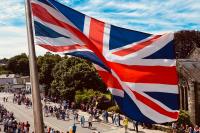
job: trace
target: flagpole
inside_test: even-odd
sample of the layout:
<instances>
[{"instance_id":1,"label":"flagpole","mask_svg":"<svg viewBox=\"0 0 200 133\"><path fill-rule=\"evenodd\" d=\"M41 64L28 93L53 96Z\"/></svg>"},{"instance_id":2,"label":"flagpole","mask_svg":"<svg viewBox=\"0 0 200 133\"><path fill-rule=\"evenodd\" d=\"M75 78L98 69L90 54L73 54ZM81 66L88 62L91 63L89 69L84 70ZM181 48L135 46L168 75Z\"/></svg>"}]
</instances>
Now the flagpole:
<instances>
[{"instance_id":1,"label":"flagpole","mask_svg":"<svg viewBox=\"0 0 200 133\"><path fill-rule=\"evenodd\" d=\"M25 11L26 17L28 42L29 54L29 62L30 74L31 82L32 96L33 106L34 124L34 129L35 133L44 133L43 117L42 112L42 107L40 93L39 85L38 74L36 62L35 48L34 43L33 29L32 24L31 6L30 0L25 0L25 5L26 13Z\"/></svg>"}]
</instances>

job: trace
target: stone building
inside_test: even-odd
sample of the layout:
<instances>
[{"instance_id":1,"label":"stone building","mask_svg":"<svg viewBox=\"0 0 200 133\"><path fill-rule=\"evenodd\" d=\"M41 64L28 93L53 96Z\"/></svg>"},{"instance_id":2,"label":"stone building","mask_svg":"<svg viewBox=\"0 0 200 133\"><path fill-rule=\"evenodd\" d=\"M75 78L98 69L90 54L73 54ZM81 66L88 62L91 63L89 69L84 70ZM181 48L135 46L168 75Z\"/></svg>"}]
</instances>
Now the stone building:
<instances>
[{"instance_id":1,"label":"stone building","mask_svg":"<svg viewBox=\"0 0 200 133\"><path fill-rule=\"evenodd\" d=\"M190 116L193 123L200 124L200 63L199 61L183 60L179 62L180 64L179 68L180 72L180 78L181 78L179 86L180 98L180 108L186 110L188 110Z\"/></svg>"},{"instance_id":2,"label":"stone building","mask_svg":"<svg viewBox=\"0 0 200 133\"><path fill-rule=\"evenodd\" d=\"M179 79L179 83L180 101L180 108L189 112L190 117L193 124L200 124L200 49L198 48L196 48L191 54L189 58L190 59L182 59L178 60Z\"/></svg>"},{"instance_id":3,"label":"stone building","mask_svg":"<svg viewBox=\"0 0 200 133\"><path fill-rule=\"evenodd\" d=\"M1 85L4 89L4 91L15 90L21 90L25 89L26 82L30 82L30 77L28 76L20 76L16 74L1 74L0 77L0 87Z\"/></svg>"}]
</instances>

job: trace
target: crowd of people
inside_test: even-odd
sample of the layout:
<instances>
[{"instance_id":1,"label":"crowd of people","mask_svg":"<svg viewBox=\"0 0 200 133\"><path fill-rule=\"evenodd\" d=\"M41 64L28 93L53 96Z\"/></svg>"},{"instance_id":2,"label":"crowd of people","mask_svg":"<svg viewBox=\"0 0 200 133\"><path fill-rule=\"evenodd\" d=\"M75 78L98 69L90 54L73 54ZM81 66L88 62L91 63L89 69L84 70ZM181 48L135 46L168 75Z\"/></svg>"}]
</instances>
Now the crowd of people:
<instances>
[{"instance_id":1,"label":"crowd of people","mask_svg":"<svg viewBox=\"0 0 200 133\"><path fill-rule=\"evenodd\" d=\"M13 113L6 110L3 105L0 105L0 121L3 125L3 129L0 128L0 132L2 131L8 133L29 133L30 125L28 121L26 122L18 122L15 118Z\"/></svg>"},{"instance_id":2,"label":"crowd of people","mask_svg":"<svg viewBox=\"0 0 200 133\"><path fill-rule=\"evenodd\" d=\"M118 127L123 125L124 129L125 127L125 132L127 132L128 127L130 120L129 120L123 116L122 117L119 113L111 112L106 111L108 110L103 110L97 109L96 104L90 104L92 105L80 103L82 104L77 106L75 102L65 101L67 100L60 101L54 100L58 102L59 103L55 103L50 100L47 100L47 98L43 98L43 106L44 116L47 117L55 117L60 120L68 121L69 120L73 120L74 122L69 128L67 132L70 133L75 133L77 128L76 124L80 123L81 128L82 127L87 127L91 129L92 129L93 120L100 121L100 116L102 117L102 121L105 123L112 123L113 125ZM25 133L29 131L30 125L28 122L17 122L13 115L13 113L7 111L3 106L4 105L0 105L0 119L3 124L4 130L5 132L10 131L12 131L18 133L24 132ZM185 133L200 133L200 127L197 125L193 127L194 126L183 125L183 124L178 126L177 123L172 123L172 129L173 133L178 133L176 132ZM28 108L32 107L32 103L31 98L27 97L25 93L14 93L13 100L12 98L13 103L15 103L19 105L23 104ZM45 133L61 133L63 132L53 129L55 128L45 126ZM138 132L138 122L133 121L133 126L135 131ZM83 114L79 114L78 109L77 107L81 107L79 109L84 112L85 112L89 113L88 114L86 118ZM3 97L3 102L8 102L8 97ZM120 123L122 120L122 124Z\"/></svg>"},{"instance_id":3,"label":"crowd of people","mask_svg":"<svg viewBox=\"0 0 200 133\"><path fill-rule=\"evenodd\" d=\"M200 127L197 125L193 126L191 125L187 125L181 124L179 127L178 124L175 122L173 122L171 128L172 126L172 129L173 133L178 133L176 132L183 133L200 133Z\"/></svg>"},{"instance_id":4,"label":"crowd of people","mask_svg":"<svg viewBox=\"0 0 200 133\"><path fill-rule=\"evenodd\" d=\"M105 123L112 123L113 125L118 127L122 125L120 122L122 119L123 121L123 127L124 125L126 132L128 128L128 119L118 113L115 113L114 111L110 113L106 110L101 110L97 109L95 106L89 106L82 104L80 106L80 110L83 112L87 112L88 114L88 116L87 121L84 115L80 115L76 109L76 106L74 102L66 101L65 100L56 104L47 104L47 102L48 100L44 98L44 107L43 105L44 116L47 117L51 116L61 120L73 120L75 124L69 127L70 128L69 131L73 129L73 131L76 130L76 124L79 123L80 123L81 127L87 127L91 129L92 129L92 126L93 120L98 121L100 120L100 116L102 116L102 121ZM137 132L138 132L138 122L133 121L134 130ZM84 124L86 123L86 120L88 125ZM109 117L111 118L109 121ZM75 133L74 131L73 133Z\"/></svg>"},{"instance_id":5,"label":"crowd of people","mask_svg":"<svg viewBox=\"0 0 200 133\"><path fill-rule=\"evenodd\" d=\"M13 103L17 103L19 105L24 104L28 109L30 107L31 109L32 105L32 102L30 98L26 97L25 93L14 93L13 99Z\"/></svg>"}]
</instances>

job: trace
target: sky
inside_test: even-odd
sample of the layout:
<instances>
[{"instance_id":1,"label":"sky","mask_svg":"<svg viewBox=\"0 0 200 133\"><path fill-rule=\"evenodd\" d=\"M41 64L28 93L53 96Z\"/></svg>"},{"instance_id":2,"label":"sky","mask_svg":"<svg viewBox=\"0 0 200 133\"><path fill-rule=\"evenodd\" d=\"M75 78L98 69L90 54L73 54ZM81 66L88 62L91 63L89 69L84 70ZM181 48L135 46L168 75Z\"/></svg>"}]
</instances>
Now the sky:
<instances>
[{"instance_id":1,"label":"sky","mask_svg":"<svg viewBox=\"0 0 200 133\"><path fill-rule=\"evenodd\" d=\"M105 22L122 27L140 31L145 32L156 34L156 33L173 32L181 30L200 30L200 4L199 0L56 0L72 8L90 16ZM26 31L24 0L1 0L0 5L0 59L5 58L9 58L18 54L23 53L28 53L28 49ZM36 46L36 55L42 55L47 51L40 47Z\"/></svg>"}]
</instances>

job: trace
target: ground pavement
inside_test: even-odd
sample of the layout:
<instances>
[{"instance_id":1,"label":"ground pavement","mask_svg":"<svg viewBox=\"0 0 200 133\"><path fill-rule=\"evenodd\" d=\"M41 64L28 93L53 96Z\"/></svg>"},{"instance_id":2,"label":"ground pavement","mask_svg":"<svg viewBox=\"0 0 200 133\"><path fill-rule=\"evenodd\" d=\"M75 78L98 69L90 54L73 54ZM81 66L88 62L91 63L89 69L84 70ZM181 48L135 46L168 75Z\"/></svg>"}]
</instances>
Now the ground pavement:
<instances>
[{"instance_id":1,"label":"ground pavement","mask_svg":"<svg viewBox=\"0 0 200 133\"><path fill-rule=\"evenodd\" d=\"M6 109L14 113L14 115L18 121L22 121L24 122L29 121L29 122L31 126L31 132L33 129L34 124L33 119L33 117L32 108L27 109L24 105L13 104L12 101L13 94L4 93L0 93L0 100L1 104L3 104ZM100 122L93 122L93 128L92 130L87 128L82 128L79 123L75 124L77 125L77 133L92 133L95 131L100 131L100 133L124 133L124 128L116 127L111 124L108 124ZM66 132L70 125L71 126L73 124L73 120L72 119L73 115L70 116L71 119L68 121L58 120L54 117L44 117L44 121L46 125L52 127L56 130ZM140 125L139 128L140 133L164 133L164 132L156 130L142 129L142 127ZM87 120L89 115L87 113L79 111L79 114L85 116ZM5 103L3 103L3 98L4 96L9 97L9 102ZM131 130L127 133L133 133L136 131ZM132 124L130 124L129 127L132 128ZM86 124L86 126L89 124L86 122L85 126Z\"/></svg>"}]
</instances>

